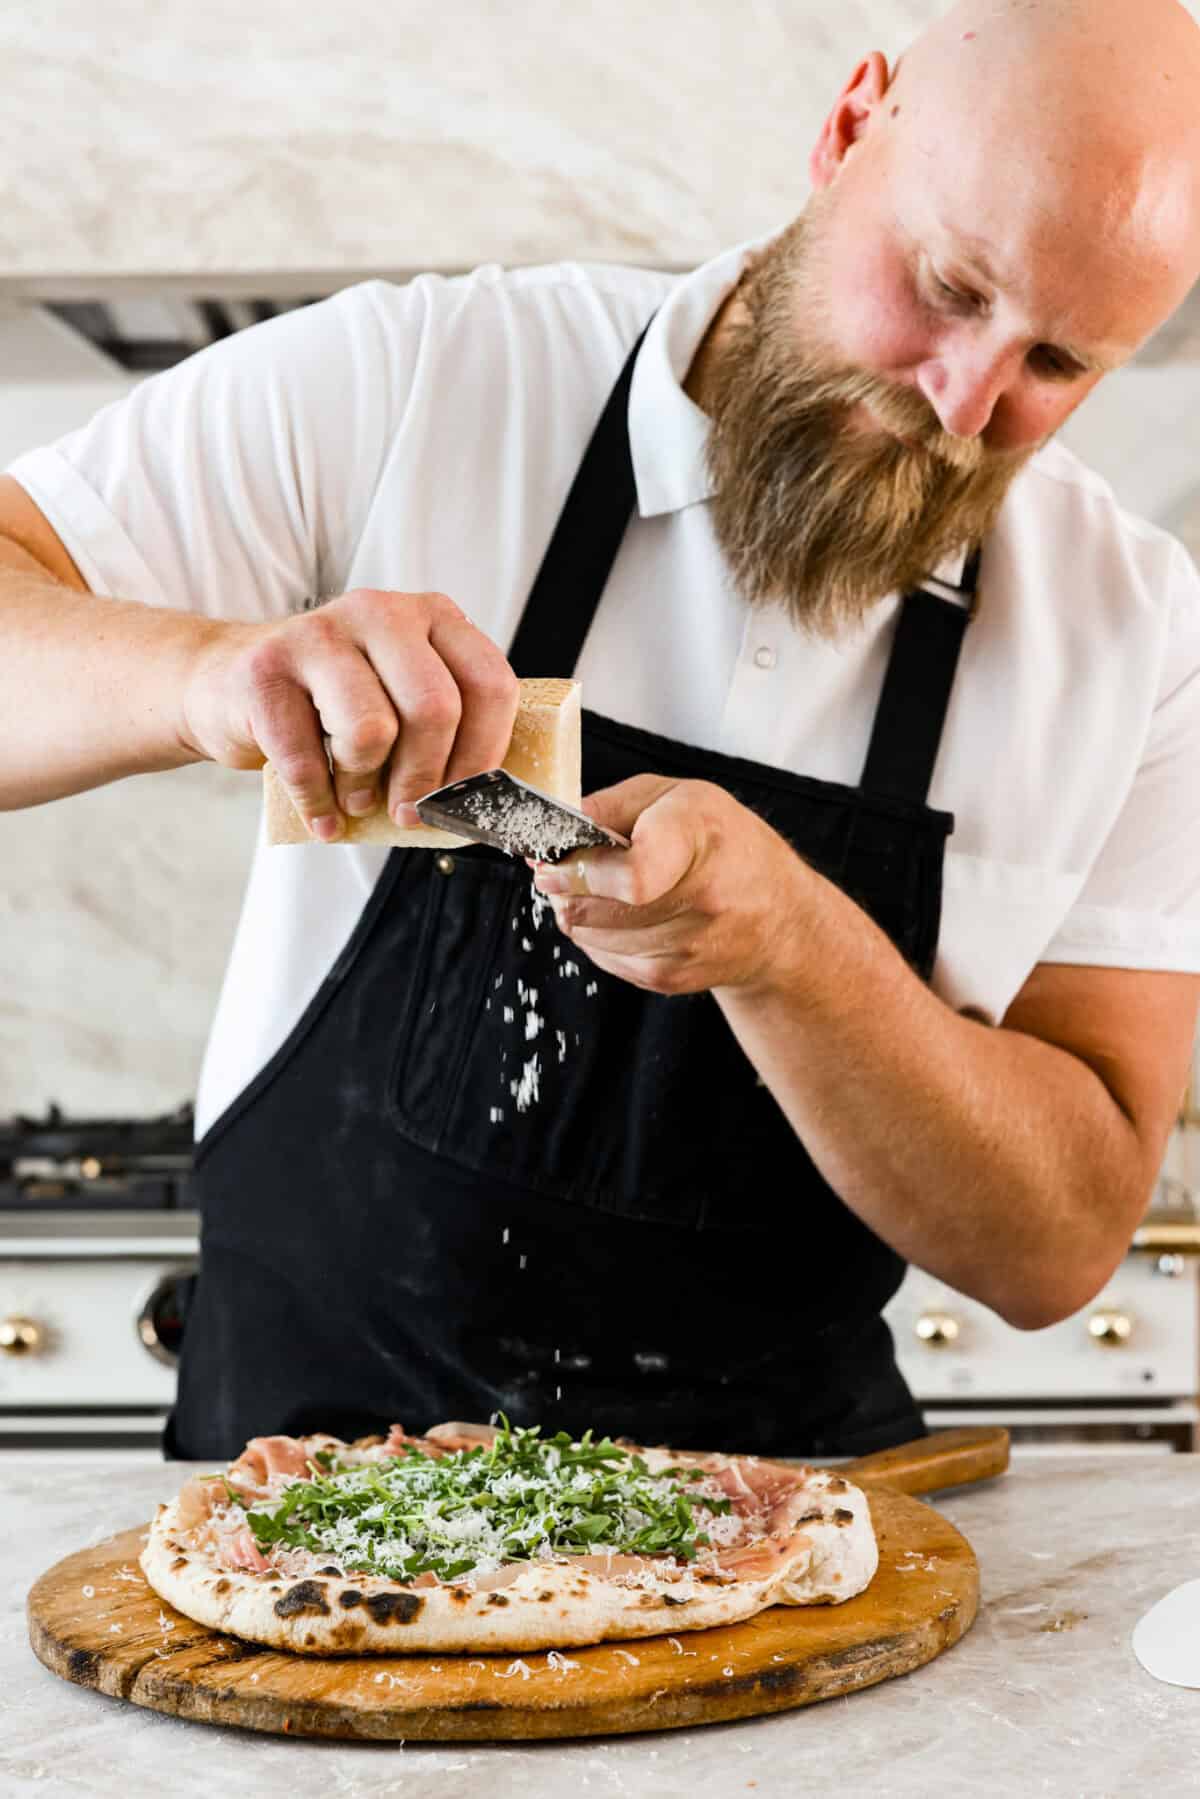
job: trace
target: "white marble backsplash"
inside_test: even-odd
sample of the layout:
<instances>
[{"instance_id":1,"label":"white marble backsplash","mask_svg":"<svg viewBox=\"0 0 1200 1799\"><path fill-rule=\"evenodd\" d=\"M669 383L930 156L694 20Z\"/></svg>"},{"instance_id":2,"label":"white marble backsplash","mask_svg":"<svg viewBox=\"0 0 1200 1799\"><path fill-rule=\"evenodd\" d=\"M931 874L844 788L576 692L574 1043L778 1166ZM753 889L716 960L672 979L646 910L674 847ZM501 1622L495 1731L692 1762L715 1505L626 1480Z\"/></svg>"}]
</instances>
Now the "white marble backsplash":
<instances>
[{"instance_id":1,"label":"white marble backsplash","mask_svg":"<svg viewBox=\"0 0 1200 1799\"><path fill-rule=\"evenodd\" d=\"M202 1049L237 916L257 820L260 783L258 776L206 766L133 779L49 805L0 816L0 1118L57 1102L72 1114L138 1116L170 1110L193 1097Z\"/></svg>"},{"instance_id":2,"label":"white marble backsplash","mask_svg":"<svg viewBox=\"0 0 1200 1799\"><path fill-rule=\"evenodd\" d=\"M866 50L897 52L941 7L940 0L846 0L834 9L815 0L612 0L559 6L480 0L342 0L336 7L296 6L293 0L204 0L61 0L52 8L0 7L0 146L6 199L0 214L0 285L31 277L265 270L454 268L485 260L536 262L572 256L686 266L791 214L804 187L808 148L829 103Z\"/></svg>"}]
</instances>

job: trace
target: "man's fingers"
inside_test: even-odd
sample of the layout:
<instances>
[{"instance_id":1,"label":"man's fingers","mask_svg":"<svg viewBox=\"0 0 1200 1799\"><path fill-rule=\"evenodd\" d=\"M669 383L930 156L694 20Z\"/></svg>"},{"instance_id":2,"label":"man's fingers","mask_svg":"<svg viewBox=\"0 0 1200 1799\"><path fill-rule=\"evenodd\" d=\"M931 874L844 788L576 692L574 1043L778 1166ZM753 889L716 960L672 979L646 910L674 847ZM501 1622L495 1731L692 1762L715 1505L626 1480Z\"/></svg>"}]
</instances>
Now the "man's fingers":
<instances>
[{"instance_id":1,"label":"man's fingers","mask_svg":"<svg viewBox=\"0 0 1200 1799\"><path fill-rule=\"evenodd\" d=\"M357 650L347 646L316 660L309 669L304 670L333 764L335 800L342 813L360 817L374 810L380 802L379 775L396 743L399 727L393 706L375 671Z\"/></svg>"},{"instance_id":2,"label":"man's fingers","mask_svg":"<svg viewBox=\"0 0 1200 1799\"><path fill-rule=\"evenodd\" d=\"M549 894L567 894L621 902L623 906L652 907L680 883L691 868L697 848L693 819L681 786L659 777L640 777L590 797L584 808L598 821L631 836L631 849L593 849L574 854L552 867L540 867L534 879L540 890Z\"/></svg>"},{"instance_id":3,"label":"man's fingers","mask_svg":"<svg viewBox=\"0 0 1200 1799\"><path fill-rule=\"evenodd\" d=\"M632 837L637 820L653 803L680 784L671 778L650 774L633 777L608 788L598 790L585 798L582 809L599 824L628 838Z\"/></svg>"},{"instance_id":4,"label":"man's fingers","mask_svg":"<svg viewBox=\"0 0 1200 1799\"><path fill-rule=\"evenodd\" d=\"M379 804L382 773L386 769L387 809L401 826L419 823L411 802L433 788L500 763L509 749L520 686L501 651L444 595L357 590L266 633L241 666L245 702L227 735L239 748L243 734L273 763L297 810L318 836L328 841L342 835L343 813L361 817Z\"/></svg>"},{"instance_id":5,"label":"man's fingers","mask_svg":"<svg viewBox=\"0 0 1200 1799\"><path fill-rule=\"evenodd\" d=\"M314 835L326 842L341 836L342 825L334 795L334 788L319 720L311 698L290 671L256 681L252 722L253 736L281 780L294 807Z\"/></svg>"},{"instance_id":6,"label":"man's fingers","mask_svg":"<svg viewBox=\"0 0 1200 1799\"><path fill-rule=\"evenodd\" d=\"M462 697L462 713L444 776L445 784L500 766L508 752L519 702L520 684L501 650L450 603L438 614L429 641L446 665Z\"/></svg>"},{"instance_id":7,"label":"man's fingers","mask_svg":"<svg viewBox=\"0 0 1200 1799\"><path fill-rule=\"evenodd\" d=\"M388 809L400 824L416 824L411 802L430 790L499 764L508 750L517 709L519 685L500 650L444 595L424 595L411 598L406 630L396 631L396 612L381 615L379 628L368 632L365 646L399 717L399 733L388 780Z\"/></svg>"},{"instance_id":8,"label":"man's fingers","mask_svg":"<svg viewBox=\"0 0 1200 1799\"><path fill-rule=\"evenodd\" d=\"M445 783L445 774L462 714L462 698L449 669L427 641L417 644L410 641L401 645L372 646L372 657L398 715L399 729L387 781L387 809L402 827L420 823L412 807L413 800Z\"/></svg>"}]
</instances>

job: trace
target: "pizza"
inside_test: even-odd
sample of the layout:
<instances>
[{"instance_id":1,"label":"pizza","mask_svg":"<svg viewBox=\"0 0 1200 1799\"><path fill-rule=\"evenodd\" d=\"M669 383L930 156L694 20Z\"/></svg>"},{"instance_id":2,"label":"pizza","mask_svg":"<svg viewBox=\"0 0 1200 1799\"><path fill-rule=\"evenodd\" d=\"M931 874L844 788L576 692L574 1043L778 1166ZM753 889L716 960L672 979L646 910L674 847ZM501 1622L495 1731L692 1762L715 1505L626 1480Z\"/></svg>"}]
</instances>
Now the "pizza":
<instances>
[{"instance_id":1,"label":"pizza","mask_svg":"<svg viewBox=\"0 0 1200 1799\"><path fill-rule=\"evenodd\" d=\"M550 1650L737 1622L771 1605L842 1603L865 1589L876 1571L878 1552L866 1496L835 1471L783 1465L747 1456L679 1452L563 1432L543 1440L539 1428L511 1428L503 1420L498 1428L444 1423L415 1438L395 1424L387 1435L347 1443L332 1435L255 1437L226 1471L191 1477L173 1501L158 1508L140 1562L150 1586L181 1613L216 1629L288 1651L326 1655Z\"/></svg>"}]
</instances>

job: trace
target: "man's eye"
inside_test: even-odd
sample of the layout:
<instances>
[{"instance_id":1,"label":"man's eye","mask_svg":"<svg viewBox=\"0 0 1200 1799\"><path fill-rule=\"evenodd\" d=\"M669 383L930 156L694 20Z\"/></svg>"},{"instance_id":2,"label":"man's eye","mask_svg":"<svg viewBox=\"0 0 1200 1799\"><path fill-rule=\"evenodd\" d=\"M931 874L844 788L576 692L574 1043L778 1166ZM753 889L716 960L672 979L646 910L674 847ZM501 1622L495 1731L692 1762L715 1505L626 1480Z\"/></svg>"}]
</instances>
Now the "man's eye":
<instances>
[{"instance_id":1,"label":"man's eye","mask_svg":"<svg viewBox=\"0 0 1200 1799\"><path fill-rule=\"evenodd\" d=\"M961 308L976 309L981 303L977 295L961 288L946 280L934 271L932 277L935 292L940 297Z\"/></svg>"},{"instance_id":2,"label":"man's eye","mask_svg":"<svg viewBox=\"0 0 1200 1799\"><path fill-rule=\"evenodd\" d=\"M1038 371L1056 379L1068 380L1076 378L1083 372L1073 360L1050 345L1037 345L1030 354L1030 360Z\"/></svg>"}]
</instances>

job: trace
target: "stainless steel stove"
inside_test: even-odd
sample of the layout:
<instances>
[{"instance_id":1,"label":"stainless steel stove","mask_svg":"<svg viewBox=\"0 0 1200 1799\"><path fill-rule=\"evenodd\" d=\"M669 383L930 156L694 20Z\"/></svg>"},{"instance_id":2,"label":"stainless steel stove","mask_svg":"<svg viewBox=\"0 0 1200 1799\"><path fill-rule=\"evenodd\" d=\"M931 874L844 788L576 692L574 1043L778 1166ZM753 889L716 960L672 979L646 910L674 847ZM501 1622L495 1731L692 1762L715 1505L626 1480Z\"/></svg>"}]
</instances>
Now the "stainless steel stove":
<instances>
[{"instance_id":1,"label":"stainless steel stove","mask_svg":"<svg viewBox=\"0 0 1200 1799\"><path fill-rule=\"evenodd\" d=\"M20 1118L0 1127L0 1448L156 1446L174 1392L176 1359L198 1255L198 1218L186 1205L192 1145L192 1110L187 1106L169 1117L147 1120L70 1120L54 1107L43 1119Z\"/></svg>"}]
</instances>

